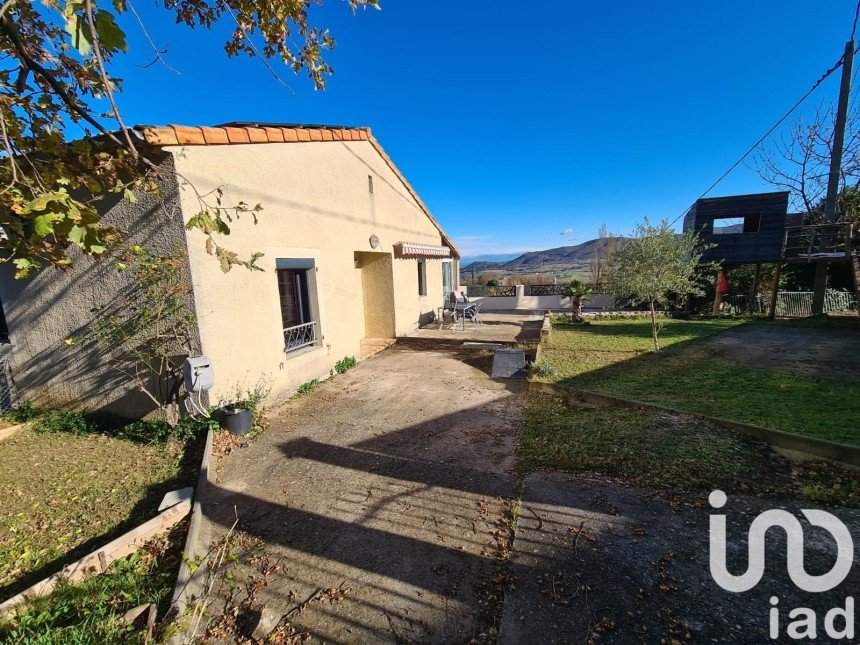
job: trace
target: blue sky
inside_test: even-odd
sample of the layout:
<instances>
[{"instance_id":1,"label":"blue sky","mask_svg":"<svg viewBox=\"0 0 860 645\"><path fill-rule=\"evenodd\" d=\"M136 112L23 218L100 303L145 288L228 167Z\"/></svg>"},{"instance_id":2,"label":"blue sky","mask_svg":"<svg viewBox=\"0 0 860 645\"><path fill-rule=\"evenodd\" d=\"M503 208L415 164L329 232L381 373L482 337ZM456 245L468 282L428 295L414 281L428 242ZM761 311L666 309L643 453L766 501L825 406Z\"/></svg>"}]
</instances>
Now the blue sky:
<instances>
[{"instance_id":1,"label":"blue sky","mask_svg":"<svg viewBox=\"0 0 860 645\"><path fill-rule=\"evenodd\" d=\"M744 0L616 2L473 0L382 0L382 11L366 10L353 15L343 0L329 0L311 13L315 22L330 28L339 45L328 59L336 71L325 92L314 92L310 80L282 71L294 94L275 81L259 60L225 57L222 46L230 25L225 23L212 32L187 30L149 2L135 3L157 45L169 45L168 61L182 73L177 75L160 66L140 68L152 55L130 15L124 21L132 50L118 72L126 81L120 103L129 123L212 124L235 120L368 125L466 255L533 250L586 241L604 221L613 232L628 232L641 217L674 219L787 110L840 55L850 32L854 0ZM767 190L767 186L748 168L740 167L711 195ZM836 96L838 73L827 80L809 102L809 107Z\"/></svg>"}]
</instances>

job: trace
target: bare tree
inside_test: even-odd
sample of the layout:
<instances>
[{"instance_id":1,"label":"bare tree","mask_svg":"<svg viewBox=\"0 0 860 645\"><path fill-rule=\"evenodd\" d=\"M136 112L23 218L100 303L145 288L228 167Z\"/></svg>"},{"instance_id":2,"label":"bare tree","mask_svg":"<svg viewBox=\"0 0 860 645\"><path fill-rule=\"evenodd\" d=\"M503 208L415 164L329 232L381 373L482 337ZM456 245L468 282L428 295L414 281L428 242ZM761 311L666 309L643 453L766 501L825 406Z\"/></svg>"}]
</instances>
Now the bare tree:
<instances>
[{"instance_id":1,"label":"bare tree","mask_svg":"<svg viewBox=\"0 0 860 645\"><path fill-rule=\"evenodd\" d=\"M754 156L750 166L767 182L778 188L790 191L790 208L796 212L808 213L809 222L818 222L823 214L823 204L826 193L835 122L835 112L832 105L822 105L815 110L811 117L797 119L785 134L772 140ZM853 193L860 185L860 106L855 104L848 114L841 172L839 194ZM838 206L840 219L854 219L856 215L854 206L855 200L840 200Z\"/></svg>"},{"instance_id":2,"label":"bare tree","mask_svg":"<svg viewBox=\"0 0 860 645\"><path fill-rule=\"evenodd\" d=\"M618 247L618 236L609 234L605 223L600 226L599 233L599 237L590 258L590 264L591 282L594 287L599 289L606 283L613 258Z\"/></svg>"}]
</instances>

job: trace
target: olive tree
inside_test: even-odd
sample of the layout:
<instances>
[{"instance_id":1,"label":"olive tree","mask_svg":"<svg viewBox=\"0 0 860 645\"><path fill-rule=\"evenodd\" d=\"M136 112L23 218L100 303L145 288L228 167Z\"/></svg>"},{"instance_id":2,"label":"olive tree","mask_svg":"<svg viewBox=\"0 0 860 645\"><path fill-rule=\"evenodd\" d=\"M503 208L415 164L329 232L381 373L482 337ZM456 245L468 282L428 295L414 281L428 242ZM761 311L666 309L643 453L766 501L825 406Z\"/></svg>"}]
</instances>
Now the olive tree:
<instances>
[{"instance_id":1,"label":"olive tree","mask_svg":"<svg viewBox=\"0 0 860 645\"><path fill-rule=\"evenodd\" d=\"M684 294L703 295L702 276L706 268L701 263L702 253L706 248L693 230L677 234L665 219L657 226L651 225L646 217L614 252L609 280L609 286L616 296L632 298L636 303L646 303L649 307L652 326L652 335L655 351L659 351L658 330L655 307L658 302L667 302L671 294Z\"/></svg>"}]
</instances>

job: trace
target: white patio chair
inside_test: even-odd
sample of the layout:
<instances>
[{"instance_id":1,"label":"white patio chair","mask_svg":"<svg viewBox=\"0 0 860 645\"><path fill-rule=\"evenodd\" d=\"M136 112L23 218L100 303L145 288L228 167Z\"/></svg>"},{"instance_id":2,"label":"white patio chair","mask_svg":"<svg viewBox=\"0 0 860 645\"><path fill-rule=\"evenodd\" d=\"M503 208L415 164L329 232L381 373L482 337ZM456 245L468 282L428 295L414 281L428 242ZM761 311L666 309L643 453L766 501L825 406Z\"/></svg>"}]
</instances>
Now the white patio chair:
<instances>
[{"instance_id":1,"label":"white patio chair","mask_svg":"<svg viewBox=\"0 0 860 645\"><path fill-rule=\"evenodd\" d=\"M466 320L471 320L476 327L480 327L482 323L480 316L481 308L483 304L483 300L477 301L471 306L463 310L463 314Z\"/></svg>"}]
</instances>

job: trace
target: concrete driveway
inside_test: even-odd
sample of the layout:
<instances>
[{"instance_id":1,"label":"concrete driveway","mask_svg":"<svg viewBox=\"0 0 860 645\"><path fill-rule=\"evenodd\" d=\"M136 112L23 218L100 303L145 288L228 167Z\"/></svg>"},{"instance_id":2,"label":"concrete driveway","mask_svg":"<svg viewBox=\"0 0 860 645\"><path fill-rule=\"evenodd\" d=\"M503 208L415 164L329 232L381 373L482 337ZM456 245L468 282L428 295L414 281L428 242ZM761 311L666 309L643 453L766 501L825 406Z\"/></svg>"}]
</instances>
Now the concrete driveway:
<instances>
[{"instance_id":1,"label":"concrete driveway","mask_svg":"<svg viewBox=\"0 0 860 645\"><path fill-rule=\"evenodd\" d=\"M509 545L510 501L515 495L514 450L525 386L523 381L493 382L488 375L493 354L486 352L420 350L397 346L360 363L356 368L291 401L272 415L272 427L226 459L204 509L214 538L225 535L238 514L236 546L226 559L234 563L215 589L209 637L215 641L241 640L252 632L262 607L266 607L256 638L273 629L282 636L305 634L325 641L352 642L368 640L442 642L492 639L501 610L504 555Z\"/></svg>"}]
</instances>

